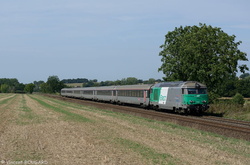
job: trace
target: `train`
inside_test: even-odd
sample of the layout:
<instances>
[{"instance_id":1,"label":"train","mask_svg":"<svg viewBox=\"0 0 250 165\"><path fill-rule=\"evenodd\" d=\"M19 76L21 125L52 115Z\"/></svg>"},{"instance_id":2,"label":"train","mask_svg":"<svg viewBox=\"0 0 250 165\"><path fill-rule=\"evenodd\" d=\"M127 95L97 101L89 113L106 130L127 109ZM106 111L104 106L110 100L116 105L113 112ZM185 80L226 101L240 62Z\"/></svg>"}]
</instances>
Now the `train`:
<instances>
[{"instance_id":1,"label":"train","mask_svg":"<svg viewBox=\"0 0 250 165\"><path fill-rule=\"evenodd\" d=\"M147 109L162 110L170 110L179 113L191 114L193 113L197 114L201 114L206 111L209 107L208 102L208 97L207 88L204 84L194 81L176 81L172 82L163 82L155 84L129 85L110 86L94 87L72 88L65 88L61 89L61 96L68 97L83 99L87 99L97 101L108 102L116 104L120 104L137 105L143 107Z\"/></svg>"}]
</instances>

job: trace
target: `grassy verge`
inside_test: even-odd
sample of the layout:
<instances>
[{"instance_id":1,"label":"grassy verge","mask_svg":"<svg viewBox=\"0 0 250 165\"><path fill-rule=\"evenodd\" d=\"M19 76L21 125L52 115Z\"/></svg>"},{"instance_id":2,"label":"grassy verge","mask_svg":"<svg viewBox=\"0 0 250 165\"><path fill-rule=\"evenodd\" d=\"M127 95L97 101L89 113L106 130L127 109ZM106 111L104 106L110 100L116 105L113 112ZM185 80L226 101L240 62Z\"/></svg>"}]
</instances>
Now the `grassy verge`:
<instances>
[{"instance_id":1,"label":"grassy verge","mask_svg":"<svg viewBox=\"0 0 250 165\"><path fill-rule=\"evenodd\" d=\"M216 116L220 116L222 117L234 119L241 120L250 121L250 103L249 101L245 102L245 103L243 106L238 104L233 104L227 101L221 101L210 105L210 107L207 112L207 114Z\"/></svg>"}]
</instances>

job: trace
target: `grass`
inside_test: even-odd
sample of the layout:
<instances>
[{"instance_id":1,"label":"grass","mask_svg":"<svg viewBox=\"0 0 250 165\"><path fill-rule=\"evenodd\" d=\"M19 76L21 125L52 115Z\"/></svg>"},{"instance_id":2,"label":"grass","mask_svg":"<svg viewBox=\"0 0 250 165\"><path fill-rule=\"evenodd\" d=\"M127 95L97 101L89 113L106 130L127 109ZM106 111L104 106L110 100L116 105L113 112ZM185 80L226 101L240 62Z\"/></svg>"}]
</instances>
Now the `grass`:
<instances>
[{"instance_id":1,"label":"grass","mask_svg":"<svg viewBox=\"0 0 250 165\"><path fill-rule=\"evenodd\" d=\"M22 125L32 124L36 123L40 123L44 120L43 119L41 116L37 115L27 106L26 101L24 97L24 95L22 95L21 102L20 102L21 104L19 110L22 112L19 115L19 117L17 121L16 122L17 124Z\"/></svg>"},{"instance_id":2,"label":"grass","mask_svg":"<svg viewBox=\"0 0 250 165\"><path fill-rule=\"evenodd\" d=\"M126 148L132 150L132 151L140 154L143 158L148 160L152 162L154 164L160 164L165 165L163 164L171 165L178 164L178 161L169 154L163 153L159 153L154 150L151 148L137 142L122 138L116 138L114 142L119 144L122 145L123 148Z\"/></svg>"},{"instance_id":3,"label":"grass","mask_svg":"<svg viewBox=\"0 0 250 165\"><path fill-rule=\"evenodd\" d=\"M250 102L248 101L247 100L243 106L238 104L234 104L226 100L224 101L220 101L216 103L210 105L210 107L207 112L208 115L212 115L217 116L234 119L239 120L250 121Z\"/></svg>"},{"instance_id":4,"label":"grass","mask_svg":"<svg viewBox=\"0 0 250 165\"><path fill-rule=\"evenodd\" d=\"M12 97L8 97L10 98L0 100L0 105L6 104L11 100L15 98L16 96ZM7 96L9 96L8 94Z\"/></svg>"},{"instance_id":5,"label":"grass","mask_svg":"<svg viewBox=\"0 0 250 165\"><path fill-rule=\"evenodd\" d=\"M22 149L15 150L12 154L14 155L14 161L12 161L14 165L16 163L17 165L19 161L20 163L18 164L25 164L24 162L27 162L26 164L32 164L28 162L33 160L34 162L38 162L38 160L43 160L44 155L38 152L33 151L32 153L32 151L28 151L24 149L20 148ZM10 163L11 165L11 160Z\"/></svg>"},{"instance_id":6,"label":"grass","mask_svg":"<svg viewBox=\"0 0 250 165\"><path fill-rule=\"evenodd\" d=\"M62 109L62 107L57 107L52 105L45 102L40 99L33 97L30 96L32 99L36 101L43 106L50 109L55 111L56 112L60 113L64 115L64 119L67 120L78 122L90 122L93 121L81 115L74 113L71 112L66 110Z\"/></svg>"},{"instance_id":7,"label":"grass","mask_svg":"<svg viewBox=\"0 0 250 165\"><path fill-rule=\"evenodd\" d=\"M236 145L241 143L241 144L245 145L250 146L250 142L248 141L232 138L221 135L214 133L199 130L170 123L161 121L157 121L149 119L141 118L143 117L129 116L125 117L126 115L122 116L124 117L120 117L124 120L128 120L132 123L141 125L150 128L164 132L177 135L186 137L186 139L191 139L189 140L195 141L199 143L207 144L216 148L233 154L242 155L250 158L250 155L246 154L237 148L228 147L227 143L228 144L232 144ZM225 145L220 145L222 144L227 144Z\"/></svg>"}]
</instances>

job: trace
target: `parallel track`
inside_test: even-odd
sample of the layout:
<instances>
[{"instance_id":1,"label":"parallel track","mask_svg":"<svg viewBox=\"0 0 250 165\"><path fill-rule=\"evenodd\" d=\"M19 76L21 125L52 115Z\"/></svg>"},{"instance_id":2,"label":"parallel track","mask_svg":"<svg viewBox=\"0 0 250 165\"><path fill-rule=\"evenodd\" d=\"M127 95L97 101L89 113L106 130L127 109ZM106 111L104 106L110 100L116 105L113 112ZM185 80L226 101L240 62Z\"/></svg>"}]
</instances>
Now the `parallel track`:
<instances>
[{"instance_id":1,"label":"parallel track","mask_svg":"<svg viewBox=\"0 0 250 165\"><path fill-rule=\"evenodd\" d=\"M250 141L250 122L228 119L218 117L206 116L201 117L191 116L185 116L177 114L168 113L155 111L151 110L147 110L140 108L133 107L127 106L121 106L105 103L95 102L86 100L82 100L70 98L60 97L62 96L50 95L46 95L46 96L55 98L63 100L80 104L94 106L102 109L106 109L114 111L118 111L123 113L127 113L152 119L154 119L162 121L168 121L176 123L181 125L190 127L219 134L229 137L232 137L246 140Z\"/></svg>"}]
</instances>

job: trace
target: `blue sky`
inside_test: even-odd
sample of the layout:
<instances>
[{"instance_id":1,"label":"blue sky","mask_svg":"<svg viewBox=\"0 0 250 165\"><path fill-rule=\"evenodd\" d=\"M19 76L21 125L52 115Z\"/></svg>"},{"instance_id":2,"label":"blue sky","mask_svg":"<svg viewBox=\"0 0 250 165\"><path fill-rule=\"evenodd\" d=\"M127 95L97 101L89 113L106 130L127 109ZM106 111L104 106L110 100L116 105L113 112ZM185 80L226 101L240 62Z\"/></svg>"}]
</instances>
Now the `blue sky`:
<instances>
[{"instance_id":1,"label":"blue sky","mask_svg":"<svg viewBox=\"0 0 250 165\"><path fill-rule=\"evenodd\" d=\"M76 78L80 78L97 79L98 81L115 80L130 77L146 80L150 78L161 79L164 75L157 70L161 65L161 57L158 55L161 50L159 46L164 43L164 37L167 32L174 30L175 27L190 25L190 26L197 25L201 22L214 27L220 27L222 30L230 35L236 35L236 41L241 41L240 50L247 53L250 60L250 0L188 0L128 0L124 1L114 0L20 0L0 0L0 78L17 78L19 82L28 83L41 80L46 81L49 76L56 75L61 79ZM250 68L250 61L244 63Z\"/></svg>"}]
</instances>

